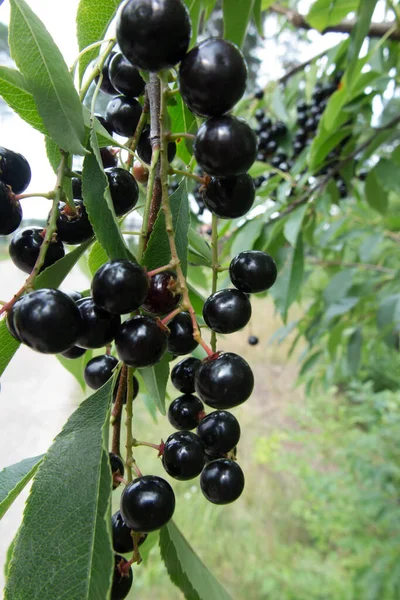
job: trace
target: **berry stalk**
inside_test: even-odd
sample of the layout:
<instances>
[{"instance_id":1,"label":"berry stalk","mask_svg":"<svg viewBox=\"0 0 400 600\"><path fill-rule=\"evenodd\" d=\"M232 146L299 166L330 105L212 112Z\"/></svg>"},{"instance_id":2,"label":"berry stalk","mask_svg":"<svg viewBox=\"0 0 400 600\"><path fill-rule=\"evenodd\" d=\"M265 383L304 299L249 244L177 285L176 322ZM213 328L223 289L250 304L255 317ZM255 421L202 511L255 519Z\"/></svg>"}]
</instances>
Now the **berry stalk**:
<instances>
[{"instance_id":1,"label":"berry stalk","mask_svg":"<svg viewBox=\"0 0 400 600\"><path fill-rule=\"evenodd\" d=\"M126 404L125 408L126 414L126 419L125 423L126 427L126 459L127 477L128 481L132 481L132 464L134 464L133 453L132 455L133 439L132 425L133 417L133 376L134 370L132 367L128 367L127 373L126 398Z\"/></svg>"},{"instance_id":2,"label":"berry stalk","mask_svg":"<svg viewBox=\"0 0 400 600\"><path fill-rule=\"evenodd\" d=\"M107 45L104 51L100 56L93 70L88 78L86 82L81 88L79 94L81 101L83 101L89 89L91 84L97 76L101 75L101 71L108 56L112 50L115 44L115 40L111 39Z\"/></svg>"},{"instance_id":3,"label":"berry stalk","mask_svg":"<svg viewBox=\"0 0 400 600\"><path fill-rule=\"evenodd\" d=\"M219 268L218 245L218 217L214 214L212 214L212 238L211 242L212 252L212 295L217 291L218 277ZM211 341L210 341L212 350L216 353L217 342L217 338L216 333L213 329L211 332Z\"/></svg>"}]
</instances>

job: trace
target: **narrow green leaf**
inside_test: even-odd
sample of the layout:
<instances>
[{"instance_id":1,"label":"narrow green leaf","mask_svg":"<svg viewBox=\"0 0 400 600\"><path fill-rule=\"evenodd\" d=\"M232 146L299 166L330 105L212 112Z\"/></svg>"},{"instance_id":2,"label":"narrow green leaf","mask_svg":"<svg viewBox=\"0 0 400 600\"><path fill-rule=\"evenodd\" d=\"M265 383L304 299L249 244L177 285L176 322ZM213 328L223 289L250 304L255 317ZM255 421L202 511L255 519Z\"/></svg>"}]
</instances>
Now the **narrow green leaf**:
<instances>
[{"instance_id":1,"label":"narrow green leaf","mask_svg":"<svg viewBox=\"0 0 400 600\"><path fill-rule=\"evenodd\" d=\"M262 15L261 4L261 0L254 0L253 9L253 19L257 29L258 34L261 36L263 35L263 26Z\"/></svg>"},{"instance_id":2,"label":"narrow green leaf","mask_svg":"<svg viewBox=\"0 0 400 600\"><path fill-rule=\"evenodd\" d=\"M184 132L189 133L194 133L198 127L194 116L187 107L179 95L168 107L168 111L171 121L171 134L180 133ZM192 150L192 142L189 142L186 138L182 138L176 142L177 150L177 155L187 166L191 160Z\"/></svg>"},{"instance_id":3,"label":"narrow green leaf","mask_svg":"<svg viewBox=\"0 0 400 600\"><path fill-rule=\"evenodd\" d=\"M203 0L203 4L205 9L205 13L204 17L205 23L208 21L216 5L217 1L218 0Z\"/></svg>"},{"instance_id":4,"label":"narrow green leaf","mask_svg":"<svg viewBox=\"0 0 400 600\"><path fill-rule=\"evenodd\" d=\"M35 600L96 600L108 598L113 566L113 558L110 528L111 475L106 442L111 392L113 381L109 382L80 405L70 418L51 446L35 478L26 507L22 526L18 533L12 558L5 593L5 600L28 599Z\"/></svg>"},{"instance_id":5,"label":"narrow green leaf","mask_svg":"<svg viewBox=\"0 0 400 600\"><path fill-rule=\"evenodd\" d=\"M357 327L351 335L348 342L347 351L347 362L350 374L354 377L356 375L360 365L361 358L362 344L363 338L361 328Z\"/></svg>"},{"instance_id":6,"label":"narrow green leaf","mask_svg":"<svg viewBox=\"0 0 400 600\"><path fill-rule=\"evenodd\" d=\"M344 269L339 271L333 275L329 283L325 289L323 293L323 297L326 304L329 305L336 303L346 296L353 284L353 277L356 269Z\"/></svg>"},{"instance_id":7,"label":"narrow green leaf","mask_svg":"<svg viewBox=\"0 0 400 600\"><path fill-rule=\"evenodd\" d=\"M0 95L15 112L25 121L30 125L42 133L47 134L46 128L38 111L32 94L28 87L24 77L18 70L0 66Z\"/></svg>"},{"instance_id":8,"label":"narrow green leaf","mask_svg":"<svg viewBox=\"0 0 400 600\"><path fill-rule=\"evenodd\" d=\"M400 171L398 165L391 161L385 158L381 158L381 159L375 167L374 169L374 173L377 179L378 184L383 188L388 191L393 191L400 196Z\"/></svg>"},{"instance_id":9,"label":"narrow green leaf","mask_svg":"<svg viewBox=\"0 0 400 600\"><path fill-rule=\"evenodd\" d=\"M78 246L55 263L43 271L36 279L34 285L35 289L46 288L58 288L76 263L88 248L92 242L90 240Z\"/></svg>"},{"instance_id":10,"label":"narrow green leaf","mask_svg":"<svg viewBox=\"0 0 400 600\"><path fill-rule=\"evenodd\" d=\"M304 362L300 370L299 375L301 377L307 373L308 371L312 370L315 365L317 364L320 357L323 353L320 349L309 356L308 357Z\"/></svg>"},{"instance_id":11,"label":"narrow green leaf","mask_svg":"<svg viewBox=\"0 0 400 600\"><path fill-rule=\"evenodd\" d=\"M4 565L4 578L6 579L8 578L9 568L10 563L12 556L15 544L16 537L14 537L12 541L7 550L6 561Z\"/></svg>"},{"instance_id":12,"label":"narrow green leaf","mask_svg":"<svg viewBox=\"0 0 400 600\"><path fill-rule=\"evenodd\" d=\"M271 290L271 294L275 300L275 302L284 322L286 323L289 308L297 298L303 280L304 270L304 259L303 238L301 234L297 238L296 247L288 249L287 259L284 268L280 273L276 283Z\"/></svg>"},{"instance_id":13,"label":"narrow green leaf","mask_svg":"<svg viewBox=\"0 0 400 600\"><path fill-rule=\"evenodd\" d=\"M56 174L60 162L61 156L60 148L50 137L46 136L45 139L45 144L47 157L52 168Z\"/></svg>"},{"instance_id":14,"label":"narrow green leaf","mask_svg":"<svg viewBox=\"0 0 400 600\"><path fill-rule=\"evenodd\" d=\"M209 263L211 263L212 259L212 253L210 245L205 241L204 237L199 234L193 227L190 227L188 233L189 245Z\"/></svg>"},{"instance_id":15,"label":"narrow green leaf","mask_svg":"<svg viewBox=\"0 0 400 600\"><path fill-rule=\"evenodd\" d=\"M362 0L359 5L355 22L355 26L351 33L347 59L347 66L345 74L345 79L351 86L353 82L353 75L361 48L367 34L377 2L377 0Z\"/></svg>"},{"instance_id":16,"label":"narrow green leaf","mask_svg":"<svg viewBox=\"0 0 400 600\"><path fill-rule=\"evenodd\" d=\"M8 364L12 358L19 347L20 343L15 339L11 335L8 330L6 323L6 319L4 317L0 322L0 375L2 375Z\"/></svg>"},{"instance_id":17,"label":"narrow green leaf","mask_svg":"<svg viewBox=\"0 0 400 600\"><path fill-rule=\"evenodd\" d=\"M106 175L104 174L98 145L95 133L92 130L89 146L92 152L84 158L82 177L82 187L84 202L92 225L98 241L102 246L110 259L125 258L135 261L133 256L127 247L120 231L113 207Z\"/></svg>"},{"instance_id":18,"label":"narrow green leaf","mask_svg":"<svg viewBox=\"0 0 400 600\"><path fill-rule=\"evenodd\" d=\"M105 36L110 23L121 0L80 0L77 13L77 34L79 49L80 51L91 44L103 39ZM82 81L86 69L90 62L98 56L99 52L99 48L95 48L82 55L79 62L79 80Z\"/></svg>"},{"instance_id":19,"label":"narrow green leaf","mask_svg":"<svg viewBox=\"0 0 400 600\"><path fill-rule=\"evenodd\" d=\"M191 37L189 48L191 48L196 44L201 14L203 6L203 0L185 0L185 4L186 4L189 11L190 19L192 28Z\"/></svg>"},{"instance_id":20,"label":"narrow green leaf","mask_svg":"<svg viewBox=\"0 0 400 600\"><path fill-rule=\"evenodd\" d=\"M170 202L178 256L181 262L182 270L186 275L187 263L188 234L190 219L187 185L185 180L180 183L178 188L170 197ZM160 211L156 221L145 253L143 257L143 263L149 271L169 263L171 256L168 238L165 228L165 219L163 211Z\"/></svg>"},{"instance_id":21,"label":"narrow green leaf","mask_svg":"<svg viewBox=\"0 0 400 600\"><path fill-rule=\"evenodd\" d=\"M351 12L357 10L360 0L318 0L313 3L309 12L306 17L307 22L314 28L322 32L327 27L335 25L341 21Z\"/></svg>"},{"instance_id":22,"label":"narrow green leaf","mask_svg":"<svg viewBox=\"0 0 400 600\"><path fill-rule=\"evenodd\" d=\"M345 314L355 307L358 302L359 302L360 298L358 297L349 296L341 299L341 300L334 304L330 305L325 314L325 318L326 322L330 321L334 318L341 315Z\"/></svg>"},{"instance_id":23,"label":"narrow green leaf","mask_svg":"<svg viewBox=\"0 0 400 600\"><path fill-rule=\"evenodd\" d=\"M165 405L166 389L169 376L169 363L168 356L165 354L161 361L150 367L139 369L139 372L143 379L147 389L151 397L155 403L159 411L164 415L166 414Z\"/></svg>"},{"instance_id":24,"label":"narrow green leaf","mask_svg":"<svg viewBox=\"0 0 400 600\"><path fill-rule=\"evenodd\" d=\"M307 205L301 206L291 213L289 217L286 221L284 227L284 233L285 237L289 243L293 246L295 246L299 233L300 233L304 217L307 210Z\"/></svg>"},{"instance_id":25,"label":"narrow green leaf","mask_svg":"<svg viewBox=\"0 0 400 600\"><path fill-rule=\"evenodd\" d=\"M81 104L70 74L60 51L42 23L24 0L10 0L11 12L9 35L11 54L32 92L37 108L45 126L53 140L66 151L76 154L84 154L85 150L82 144L84 137L84 127Z\"/></svg>"},{"instance_id":26,"label":"narrow green leaf","mask_svg":"<svg viewBox=\"0 0 400 600\"><path fill-rule=\"evenodd\" d=\"M241 48L244 42L248 25L252 14L253 8L254 0L223 0L224 33L224 38L231 41Z\"/></svg>"},{"instance_id":27,"label":"narrow green leaf","mask_svg":"<svg viewBox=\"0 0 400 600\"><path fill-rule=\"evenodd\" d=\"M44 456L42 455L31 458L25 459L17 463L3 469L0 473L0 519L2 518L8 509L34 475Z\"/></svg>"},{"instance_id":28,"label":"narrow green leaf","mask_svg":"<svg viewBox=\"0 0 400 600\"><path fill-rule=\"evenodd\" d=\"M394 335L394 330L399 330L400 326L400 294L395 294L386 297L381 302L378 308L376 319L377 327L383 335L383 339L390 348L395 346L397 336Z\"/></svg>"},{"instance_id":29,"label":"narrow green leaf","mask_svg":"<svg viewBox=\"0 0 400 600\"><path fill-rule=\"evenodd\" d=\"M370 206L381 214L385 215L387 211L388 207L388 195L384 188L380 184L377 175L375 167L368 174L365 187L366 200Z\"/></svg>"},{"instance_id":30,"label":"narrow green leaf","mask_svg":"<svg viewBox=\"0 0 400 600\"><path fill-rule=\"evenodd\" d=\"M246 250L252 249L256 241L259 237L264 226L263 221L259 218L247 221L237 232L234 239L231 250L232 257L240 252Z\"/></svg>"},{"instance_id":31,"label":"narrow green leaf","mask_svg":"<svg viewBox=\"0 0 400 600\"><path fill-rule=\"evenodd\" d=\"M161 556L167 568L168 573L172 581L182 592L187 600L232 600L231 597L205 565L194 551L174 522L170 521L167 525L162 528L160 532L160 548Z\"/></svg>"},{"instance_id":32,"label":"narrow green leaf","mask_svg":"<svg viewBox=\"0 0 400 600\"><path fill-rule=\"evenodd\" d=\"M100 267L108 261L108 257L103 247L96 241L92 247L89 254L88 259L88 264L92 277Z\"/></svg>"}]
</instances>

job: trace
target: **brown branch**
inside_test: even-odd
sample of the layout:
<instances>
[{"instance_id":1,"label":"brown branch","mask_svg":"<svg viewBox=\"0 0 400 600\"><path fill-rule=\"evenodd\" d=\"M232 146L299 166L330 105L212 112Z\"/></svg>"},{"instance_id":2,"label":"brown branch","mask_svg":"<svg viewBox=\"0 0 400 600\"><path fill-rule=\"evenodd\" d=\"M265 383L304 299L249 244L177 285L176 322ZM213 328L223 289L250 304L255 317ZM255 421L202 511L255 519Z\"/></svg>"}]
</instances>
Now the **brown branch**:
<instances>
[{"instance_id":1,"label":"brown branch","mask_svg":"<svg viewBox=\"0 0 400 600\"><path fill-rule=\"evenodd\" d=\"M289 23L296 28L307 30L315 29L306 21L305 17L298 12L294 10L283 7L277 4L273 4L269 9L273 13L285 16ZM380 23L371 23L370 27L365 37L381 38L385 36L392 28L396 26L396 22L395 21L388 23L384 22ZM350 34L353 30L356 24L356 20L345 20L340 23L328 27L321 31L321 35L331 32ZM389 39L396 41L400 41L400 29L397 29L388 36Z\"/></svg>"},{"instance_id":2,"label":"brown branch","mask_svg":"<svg viewBox=\"0 0 400 600\"><path fill-rule=\"evenodd\" d=\"M160 116L161 96L160 83L156 73L151 73L149 83L147 87L150 109L150 141L153 153L160 149L161 140L160 133ZM162 197L162 192L160 170L160 159L158 159L154 180L152 196L147 226L147 233L144 248L146 248L149 239L159 212L161 207Z\"/></svg>"},{"instance_id":3,"label":"brown branch","mask_svg":"<svg viewBox=\"0 0 400 600\"><path fill-rule=\"evenodd\" d=\"M309 65L320 58L327 54L331 49L327 49L307 60L297 65L291 69L281 77L277 81L278 84L283 84L293 76L297 74L298 72L302 71Z\"/></svg>"}]
</instances>

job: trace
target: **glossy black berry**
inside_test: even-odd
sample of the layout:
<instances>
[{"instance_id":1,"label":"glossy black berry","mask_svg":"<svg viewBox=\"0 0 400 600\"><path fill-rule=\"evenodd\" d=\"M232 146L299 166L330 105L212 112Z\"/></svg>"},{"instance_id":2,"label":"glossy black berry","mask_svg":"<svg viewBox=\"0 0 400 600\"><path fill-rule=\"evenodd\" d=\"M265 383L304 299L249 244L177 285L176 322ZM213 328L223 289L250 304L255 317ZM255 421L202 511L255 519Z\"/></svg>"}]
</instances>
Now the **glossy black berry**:
<instances>
[{"instance_id":1,"label":"glossy black berry","mask_svg":"<svg viewBox=\"0 0 400 600\"><path fill-rule=\"evenodd\" d=\"M357 176L360 180L361 181L365 181L367 179L369 172L367 169L363 169L361 170L360 170Z\"/></svg>"},{"instance_id":2,"label":"glossy black berry","mask_svg":"<svg viewBox=\"0 0 400 600\"><path fill-rule=\"evenodd\" d=\"M59 215L57 219L57 236L59 240L68 244L79 244L92 238L94 234L93 229L88 217L83 201L78 199L74 199L74 202L76 213L72 215L68 205L64 202L60 202L58 206L59 210Z\"/></svg>"},{"instance_id":3,"label":"glossy black berry","mask_svg":"<svg viewBox=\"0 0 400 600\"><path fill-rule=\"evenodd\" d=\"M159 529L169 521L173 515L175 507L175 498L173 490L169 483L162 478L157 476L147 475L138 478L129 483L124 490L121 497L120 510L123 519L127 526L134 531L147 533Z\"/></svg>"},{"instance_id":4,"label":"glossy black berry","mask_svg":"<svg viewBox=\"0 0 400 600\"><path fill-rule=\"evenodd\" d=\"M218 353L203 360L196 373L195 380L195 387L196 391L205 404L218 409L228 409L243 403L248 399L252 392L254 384L254 379L252 371L250 367L244 359L236 354L227 352L225 353Z\"/></svg>"},{"instance_id":5,"label":"glossy black berry","mask_svg":"<svg viewBox=\"0 0 400 600\"><path fill-rule=\"evenodd\" d=\"M95 115L94 115L96 118L108 133L112 136L113 132L112 128L108 122L105 117L99 114L95 113Z\"/></svg>"},{"instance_id":6,"label":"glossy black berry","mask_svg":"<svg viewBox=\"0 0 400 600\"><path fill-rule=\"evenodd\" d=\"M38 352L53 354L64 352L75 345L82 329L82 321L77 306L69 296L58 290L50 289L40 289L25 296L14 312L14 326L17 333L22 342Z\"/></svg>"},{"instance_id":7,"label":"glossy black berry","mask_svg":"<svg viewBox=\"0 0 400 600\"><path fill-rule=\"evenodd\" d=\"M254 93L254 98L257 99L261 100L264 96L264 90L260 89L257 89Z\"/></svg>"},{"instance_id":8,"label":"glossy black berry","mask_svg":"<svg viewBox=\"0 0 400 600\"><path fill-rule=\"evenodd\" d=\"M109 75L110 81L114 88L121 94L131 97L137 97L143 94L145 87L145 82L141 76L137 68L120 53L116 53L112 59L109 66Z\"/></svg>"},{"instance_id":9,"label":"glossy black berry","mask_svg":"<svg viewBox=\"0 0 400 600\"><path fill-rule=\"evenodd\" d=\"M133 577L132 568L126 566L128 561L121 556L117 554L114 557L114 569L111 593L111 600L124 600L128 595L132 585Z\"/></svg>"},{"instance_id":10,"label":"glossy black berry","mask_svg":"<svg viewBox=\"0 0 400 600\"><path fill-rule=\"evenodd\" d=\"M261 109L257 109L254 114L255 119L259 122L263 122L262 121L265 115L264 111Z\"/></svg>"},{"instance_id":11,"label":"glossy black berry","mask_svg":"<svg viewBox=\"0 0 400 600\"><path fill-rule=\"evenodd\" d=\"M100 148L100 154L102 162L104 168L109 168L116 167L118 164L118 159L115 153L108 147L102 147L104 148Z\"/></svg>"},{"instance_id":12,"label":"glossy black berry","mask_svg":"<svg viewBox=\"0 0 400 600\"><path fill-rule=\"evenodd\" d=\"M265 149L266 154L269 155L273 154L276 150L278 146L277 142L275 140L271 140L266 144Z\"/></svg>"},{"instance_id":13,"label":"glossy black berry","mask_svg":"<svg viewBox=\"0 0 400 600\"><path fill-rule=\"evenodd\" d=\"M116 358L110 355L102 355L92 358L86 365L84 371L84 380L89 387L96 390L103 386L110 378L113 374L113 369L117 366L118 362Z\"/></svg>"},{"instance_id":14,"label":"glossy black berry","mask_svg":"<svg viewBox=\"0 0 400 600\"><path fill-rule=\"evenodd\" d=\"M179 71L179 85L182 98L190 110L196 114L205 117L212 117L219 116L231 110L243 95L246 87L247 69L243 55L237 46L226 40L218 38L208 38L192 49L182 60Z\"/></svg>"},{"instance_id":15,"label":"glossy black berry","mask_svg":"<svg viewBox=\"0 0 400 600\"><path fill-rule=\"evenodd\" d=\"M299 112L296 120L297 124L302 127L304 126L308 118L308 116L306 112Z\"/></svg>"},{"instance_id":16,"label":"glossy black berry","mask_svg":"<svg viewBox=\"0 0 400 600\"><path fill-rule=\"evenodd\" d=\"M96 307L92 297L80 299L76 304L81 315L83 325L81 332L77 341L77 345L86 348L99 348L107 345L114 339L120 324L120 317L117 315L113 315Z\"/></svg>"},{"instance_id":17,"label":"glossy black berry","mask_svg":"<svg viewBox=\"0 0 400 600\"><path fill-rule=\"evenodd\" d=\"M149 288L147 276L141 266L131 261L124 259L117 259L104 264L98 269L93 278L91 286L92 296L96 306L110 313L117 314L125 314L133 311L140 307L146 297Z\"/></svg>"},{"instance_id":18,"label":"glossy black berry","mask_svg":"<svg viewBox=\"0 0 400 600\"><path fill-rule=\"evenodd\" d=\"M181 299L181 294L177 290L177 276L175 272L168 270L154 275L150 278L148 294L141 307L146 311L154 315L160 315L169 313L178 305Z\"/></svg>"},{"instance_id":19,"label":"glossy black berry","mask_svg":"<svg viewBox=\"0 0 400 600\"><path fill-rule=\"evenodd\" d=\"M255 197L255 188L253 179L246 173L235 177L219 178L211 178L206 187L203 193L203 198L206 205L209 210L221 218L231 219L240 217L246 214L252 207Z\"/></svg>"},{"instance_id":20,"label":"glossy black berry","mask_svg":"<svg viewBox=\"0 0 400 600\"><path fill-rule=\"evenodd\" d=\"M245 481L243 472L237 462L227 459L217 459L207 464L202 473L200 479L200 487L205 497L211 502L215 504L227 504L236 500L241 494L244 488Z\"/></svg>"},{"instance_id":21,"label":"glossy black berry","mask_svg":"<svg viewBox=\"0 0 400 600\"><path fill-rule=\"evenodd\" d=\"M18 308L18 307L24 299L24 296L20 298L15 302L7 313L6 322L9 332L16 340L20 342L21 341L17 332L15 328L14 318L15 314L15 312Z\"/></svg>"},{"instance_id":22,"label":"glossy black berry","mask_svg":"<svg viewBox=\"0 0 400 600\"><path fill-rule=\"evenodd\" d=\"M168 344L167 348L170 353L174 355L182 355L191 353L198 345L198 343L193 336L193 326L191 317L188 312L181 312L172 319L167 325L170 332L168 339Z\"/></svg>"},{"instance_id":23,"label":"glossy black berry","mask_svg":"<svg viewBox=\"0 0 400 600\"><path fill-rule=\"evenodd\" d=\"M85 354L87 349L76 346L73 346L73 347L66 351L61 353L61 354L64 358L71 359L75 359L79 358Z\"/></svg>"},{"instance_id":24,"label":"glossy black berry","mask_svg":"<svg viewBox=\"0 0 400 600\"><path fill-rule=\"evenodd\" d=\"M77 291L67 291L69 292L65 292L75 303L83 297L82 293L81 293Z\"/></svg>"},{"instance_id":25,"label":"glossy black berry","mask_svg":"<svg viewBox=\"0 0 400 600\"><path fill-rule=\"evenodd\" d=\"M188 431L195 428L198 424L200 420L204 415L204 406L200 399L191 394L187 393L175 399L169 406L167 415L170 423L175 429Z\"/></svg>"},{"instance_id":26,"label":"glossy black berry","mask_svg":"<svg viewBox=\"0 0 400 600\"><path fill-rule=\"evenodd\" d=\"M116 53L117 52L111 52L106 59L102 68L102 80L100 88L104 93L111 95L115 95L117 92L111 83L109 76L109 65ZM97 85L100 76L96 76L95 81Z\"/></svg>"},{"instance_id":27,"label":"glossy black berry","mask_svg":"<svg viewBox=\"0 0 400 600\"><path fill-rule=\"evenodd\" d=\"M152 149L150 141L150 127L146 126L143 130L141 135L139 141L137 148L137 152L142 161L148 164L151 164ZM167 150L168 161L172 162L176 154L176 142L169 142Z\"/></svg>"},{"instance_id":28,"label":"glossy black berry","mask_svg":"<svg viewBox=\"0 0 400 600\"><path fill-rule=\"evenodd\" d=\"M295 141L293 144L293 151L295 155L298 155L303 150L305 146L304 142L299 141Z\"/></svg>"},{"instance_id":29,"label":"glossy black berry","mask_svg":"<svg viewBox=\"0 0 400 600\"><path fill-rule=\"evenodd\" d=\"M227 334L238 331L244 327L250 320L252 311L250 302L245 293L235 289L224 289L216 292L208 297L203 307L203 317L207 325L214 331Z\"/></svg>"},{"instance_id":30,"label":"glossy black berry","mask_svg":"<svg viewBox=\"0 0 400 600\"><path fill-rule=\"evenodd\" d=\"M192 394L195 390L195 375L197 370L200 366L201 362L199 359L192 357L188 357L177 363L173 368L171 374L171 380L175 388L185 394Z\"/></svg>"},{"instance_id":31,"label":"glossy black berry","mask_svg":"<svg viewBox=\"0 0 400 600\"><path fill-rule=\"evenodd\" d=\"M82 179L79 177L73 177L72 180L72 188L73 198L76 199L82 199Z\"/></svg>"},{"instance_id":32,"label":"glossy black berry","mask_svg":"<svg viewBox=\"0 0 400 600\"><path fill-rule=\"evenodd\" d=\"M259 338L256 336L252 336L254 335L250 336L249 335L248 341L249 345L253 346L258 344L259 342Z\"/></svg>"},{"instance_id":33,"label":"glossy black berry","mask_svg":"<svg viewBox=\"0 0 400 600\"><path fill-rule=\"evenodd\" d=\"M121 326L115 338L116 347L119 358L127 365L140 368L153 365L161 359L167 348L167 330L161 323L149 316L139 315L125 321Z\"/></svg>"},{"instance_id":34,"label":"glossy black berry","mask_svg":"<svg viewBox=\"0 0 400 600\"><path fill-rule=\"evenodd\" d=\"M155 72L173 67L184 58L189 44L191 31L189 14L182 0L127 0L120 11L116 27L117 41L123 54L133 65L142 70Z\"/></svg>"},{"instance_id":35,"label":"glossy black berry","mask_svg":"<svg viewBox=\"0 0 400 600\"><path fill-rule=\"evenodd\" d=\"M179 431L170 435L166 441L163 449L162 462L167 473L172 477L179 480L188 480L198 476L201 472L205 463L204 448L204 444L197 435L189 431Z\"/></svg>"},{"instance_id":36,"label":"glossy black berry","mask_svg":"<svg viewBox=\"0 0 400 600\"><path fill-rule=\"evenodd\" d=\"M118 475L122 477L124 476L125 468L124 469L124 464L121 458L121 457L114 453L110 452L109 453L109 458L112 475Z\"/></svg>"},{"instance_id":37,"label":"glossy black berry","mask_svg":"<svg viewBox=\"0 0 400 600\"><path fill-rule=\"evenodd\" d=\"M121 515L120 511L117 511L112 517L112 531L113 547L114 551L123 554L134 551L134 541L131 533L131 529L127 527ZM142 534L137 542L140 547L147 538L147 534Z\"/></svg>"},{"instance_id":38,"label":"glossy black berry","mask_svg":"<svg viewBox=\"0 0 400 600\"><path fill-rule=\"evenodd\" d=\"M110 192L115 212L117 216L122 216L135 207L137 203L139 195L139 189L136 181L129 171L123 168L114 167L105 170L110 188Z\"/></svg>"},{"instance_id":39,"label":"glossy black berry","mask_svg":"<svg viewBox=\"0 0 400 600\"><path fill-rule=\"evenodd\" d=\"M277 270L275 262L269 254L259 251L254 250L250 251L245 251L240 253L233 258L230 264L229 271L230 279L234 286L243 292L250 293L256 293L266 291L275 283L277 276Z\"/></svg>"},{"instance_id":40,"label":"glossy black berry","mask_svg":"<svg viewBox=\"0 0 400 600\"><path fill-rule=\"evenodd\" d=\"M317 122L315 117L309 117L306 122L304 126L304 129L308 132L313 132L316 130L317 126Z\"/></svg>"},{"instance_id":41,"label":"glossy black berry","mask_svg":"<svg viewBox=\"0 0 400 600\"><path fill-rule=\"evenodd\" d=\"M106 110L106 117L107 121L114 132L122 136L127 137L133 136L138 124L142 111L142 106L136 99L125 96L117 96L108 103Z\"/></svg>"},{"instance_id":42,"label":"glossy black berry","mask_svg":"<svg viewBox=\"0 0 400 600\"><path fill-rule=\"evenodd\" d=\"M27 227L17 231L10 242L9 249L10 256L14 264L21 270L30 274L37 260L44 237L43 229L39 227ZM50 243L47 251L45 260L41 270L42 271L53 264L65 255L63 243L57 240Z\"/></svg>"},{"instance_id":43,"label":"glossy black berry","mask_svg":"<svg viewBox=\"0 0 400 600\"><path fill-rule=\"evenodd\" d=\"M263 132L269 132L272 126L272 122L271 118L265 116L261 122L261 127Z\"/></svg>"},{"instance_id":44,"label":"glossy black berry","mask_svg":"<svg viewBox=\"0 0 400 600\"><path fill-rule=\"evenodd\" d=\"M193 148L196 160L201 168L210 175L218 177L229 177L239 175L247 171L256 159L257 151L257 138L250 126L244 120L230 116L223 116L210 118L202 124L197 133Z\"/></svg>"},{"instance_id":45,"label":"glossy black berry","mask_svg":"<svg viewBox=\"0 0 400 600\"><path fill-rule=\"evenodd\" d=\"M28 186L31 179L31 170L28 162L23 155L20 154L0 146L0 181L11 187L14 194L21 194Z\"/></svg>"},{"instance_id":46,"label":"glossy black berry","mask_svg":"<svg viewBox=\"0 0 400 600\"><path fill-rule=\"evenodd\" d=\"M239 423L234 415L226 411L215 411L204 417L199 424L197 430L197 434L204 443L206 451L210 454L226 453L233 449L239 441L241 432Z\"/></svg>"},{"instance_id":47,"label":"glossy black berry","mask_svg":"<svg viewBox=\"0 0 400 600\"><path fill-rule=\"evenodd\" d=\"M132 378L132 402L136 398L139 392L139 383L136 377L134 375ZM119 386L121 375L121 371L118 375L116 383L113 392L113 403L115 402L117 397ZM127 397L126 396L126 389L125 387L123 398L123 404L126 404Z\"/></svg>"},{"instance_id":48,"label":"glossy black berry","mask_svg":"<svg viewBox=\"0 0 400 600\"><path fill-rule=\"evenodd\" d=\"M22 220L22 209L19 201L15 199L12 192L8 186L0 181L0 235L8 235L16 230L19 226Z\"/></svg>"}]
</instances>

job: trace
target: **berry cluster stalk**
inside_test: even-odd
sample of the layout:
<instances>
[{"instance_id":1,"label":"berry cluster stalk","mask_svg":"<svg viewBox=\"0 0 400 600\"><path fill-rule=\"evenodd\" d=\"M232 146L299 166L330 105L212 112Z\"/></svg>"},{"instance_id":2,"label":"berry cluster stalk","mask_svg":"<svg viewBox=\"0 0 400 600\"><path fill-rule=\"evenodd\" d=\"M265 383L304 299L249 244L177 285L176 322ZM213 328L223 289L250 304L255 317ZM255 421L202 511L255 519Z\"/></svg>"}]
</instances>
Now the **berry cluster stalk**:
<instances>
[{"instance_id":1,"label":"berry cluster stalk","mask_svg":"<svg viewBox=\"0 0 400 600\"><path fill-rule=\"evenodd\" d=\"M211 243L212 249L212 295L217 291L218 277L219 268L218 245L218 218L214 213L212 216L212 239ZM211 347L214 352L216 352L217 340L216 333L213 329L211 332Z\"/></svg>"}]
</instances>

